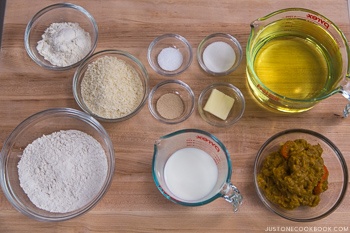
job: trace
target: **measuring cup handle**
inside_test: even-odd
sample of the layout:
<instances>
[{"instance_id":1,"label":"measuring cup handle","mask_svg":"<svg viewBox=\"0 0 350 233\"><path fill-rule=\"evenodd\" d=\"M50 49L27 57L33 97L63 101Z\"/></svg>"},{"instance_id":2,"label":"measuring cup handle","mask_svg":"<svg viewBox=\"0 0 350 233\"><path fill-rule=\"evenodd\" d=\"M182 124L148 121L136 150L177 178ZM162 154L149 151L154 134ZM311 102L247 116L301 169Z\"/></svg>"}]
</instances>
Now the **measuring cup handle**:
<instances>
[{"instance_id":1,"label":"measuring cup handle","mask_svg":"<svg viewBox=\"0 0 350 233\"><path fill-rule=\"evenodd\" d=\"M223 197L225 200L233 205L233 210L234 212L238 211L239 206L242 204L243 197L242 196L240 193L240 192L237 187L230 183L228 183L224 186L223 191Z\"/></svg>"},{"instance_id":2,"label":"measuring cup handle","mask_svg":"<svg viewBox=\"0 0 350 233\"><path fill-rule=\"evenodd\" d=\"M343 117L346 118L349 116L350 112L350 102L348 103L347 104L344 109L343 112Z\"/></svg>"},{"instance_id":3,"label":"measuring cup handle","mask_svg":"<svg viewBox=\"0 0 350 233\"><path fill-rule=\"evenodd\" d=\"M349 101L345 107L343 111L343 117L347 118L350 113L350 81L347 81L346 84L340 87L339 91L345 98L349 100Z\"/></svg>"}]
</instances>

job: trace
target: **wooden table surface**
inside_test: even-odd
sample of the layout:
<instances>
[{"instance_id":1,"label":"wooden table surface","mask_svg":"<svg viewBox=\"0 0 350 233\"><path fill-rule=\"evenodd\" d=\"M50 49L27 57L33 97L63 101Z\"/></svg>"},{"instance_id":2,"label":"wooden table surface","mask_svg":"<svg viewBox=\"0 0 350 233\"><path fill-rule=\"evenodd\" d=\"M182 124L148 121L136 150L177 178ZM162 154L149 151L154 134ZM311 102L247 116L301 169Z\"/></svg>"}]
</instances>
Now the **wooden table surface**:
<instances>
[{"instance_id":1,"label":"wooden table surface","mask_svg":"<svg viewBox=\"0 0 350 233\"><path fill-rule=\"evenodd\" d=\"M150 113L146 104L136 116L122 123L102 123L113 141L116 157L116 169L110 189L99 203L86 214L66 222L54 223L39 222L26 217L15 210L0 190L0 232L105 232L264 232L270 230L289 232L287 226L300 231L322 230L328 232L341 231L350 232L350 201L349 188L343 203L331 215L319 221L308 223L299 223L288 221L267 210L258 198L253 185L253 164L257 151L265 140L277 132L292 128L306 128L323 134L335 143L343 153L348 164L350 164L350 119L345 119L340 116L347 101L339 94L325 100L309 111L301 114L289 115L274 113L261 108L250 94L246 83L245 66L245 55L238 70L224 77L213 77L203 72L195 59L188 70L175 78L182 80L191 86L197 98L204 87L215 82L224 81L232 83L242 91L246 100L246 110L241 120L233 126L226 128L219 128L208 125L200 118L197 108L189 119L182 123L174 125L165 125L155 120ZM70 2L83 6L95 17L99 27L99 39L96 51L107 49L118 49L128 51L140 59L145 65L149 73L151 87L166 78L155 73L148 64L146 57L148 45L155 37L165 33L177 33L187 38L193 47L194 54L199 43L206 35L217 32L229 33L235 36L245 50L250 30L249 24L257 18L279 9L289 7L302 7L315 10L331 19L350 37L350 27L346 0L285 0L281 1L237 0L175 0L150 0L73 0ZM171 203L163 197L154 184L151 173L154 140L163 135L181 129L190 127L205 130L215 135L224 143L231 155L233 168L232 181L240 189L245 201L237 213L232 213L232 207L221 198L202 207L185 207ZM38 67L27 55L23 45L24 31L27 23L39 9L57 2L52 0L35 1L21 0L7 1L2 49L0 59L0 142L1 146L13 129L27 117L39 111L55 107L69 107L79 109L72 96L72 80L75 69L61 72L51 72Z\"/></svg>"}]
</instances>

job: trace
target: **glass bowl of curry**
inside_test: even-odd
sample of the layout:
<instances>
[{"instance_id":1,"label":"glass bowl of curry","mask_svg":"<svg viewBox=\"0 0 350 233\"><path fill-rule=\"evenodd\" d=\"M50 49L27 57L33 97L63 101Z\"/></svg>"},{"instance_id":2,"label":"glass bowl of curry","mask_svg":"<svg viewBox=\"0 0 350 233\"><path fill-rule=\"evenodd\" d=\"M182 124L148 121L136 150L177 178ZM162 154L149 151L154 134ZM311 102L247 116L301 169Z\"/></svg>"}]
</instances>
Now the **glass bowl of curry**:
<instances>
[{"instance_id":1,"label":"glass bowl of curry","mask_svg":"<svg viewBox=\"0 0 350 233\"><path fill-rule=\"evenodd\" d=\"M318 220L332 213L341 203L345 195L348 182L348 171L345 159L339 149L326 137L316 132L304 129L290 129L276 134L267 140L262 146L257 154L254 165L254 182L257 193L260 199L267 208L278 215L288 220L300 222L308 222Z\"/></svg>"}]
</instances>

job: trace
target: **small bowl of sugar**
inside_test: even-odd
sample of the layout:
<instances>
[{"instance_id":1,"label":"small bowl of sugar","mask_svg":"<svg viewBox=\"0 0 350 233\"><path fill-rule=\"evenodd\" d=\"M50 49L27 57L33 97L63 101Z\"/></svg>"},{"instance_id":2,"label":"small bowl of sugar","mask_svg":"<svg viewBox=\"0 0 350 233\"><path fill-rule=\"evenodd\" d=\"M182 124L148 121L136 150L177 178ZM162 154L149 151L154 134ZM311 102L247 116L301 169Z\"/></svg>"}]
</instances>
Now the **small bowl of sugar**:
<instances>
[{"instance_id":1,"label":"small bowl of sugar","mask_svg":"<svg viewBox=\"0 0 350 233\"><path fill-rule=\"evenodd\" d=\"M148 50L147 58L150 65L157 73L166 76L174 76L179 74L185 71L190 65L193 59L192 48L190 44L183 36L176 34L164 34L154 39L150 44Z\"/></svg>"},{"instance_id":2,"label":"small bowl of sugar","mask_svg":"<svg viewBox=\"0 0 350 233\"><path fill-rule=\"evenodd\" d=\"M154 117L156 119L163 123L170 124L176 124L184 121L189 118L194 110L194 104L195 100L193 91L187 84L182 81L178 80L166 80L161 82L154 86L149 95L148 102L148 106L151 113Z\"/></svg>"},{"instance_id":3,"label":"small bowl of sugar","mask_svg":"<svg viewBox=\"0 0 350 233\"><path fill-rule=\"evenodd\" d=\"M239 42L236 38L229 34L221 33L214 33L204 38L200 43L197 50L197 59L199 64L204 71L212 75L216 76L220 76L227 75L237 69L240 64L242 60L243 54L242 48Z\"/></svg>"},{"instance_id":4,"label":"small bowl of sugar","mask_svg":"<svg viewBox=\"0 0 350 233\"><path fill-rule=\"evenodd\" d=\"M32 60L41 67L46 69L59 71L71 69L79 65L83 59L92 54L96 47L98 36L98 27L96 22L92 15L86 10L80 6L69 3L59 3L48 6L44 8L34 15L27 25L24 37L24 43L27 53Z\"/></svg>"}]
</instances>

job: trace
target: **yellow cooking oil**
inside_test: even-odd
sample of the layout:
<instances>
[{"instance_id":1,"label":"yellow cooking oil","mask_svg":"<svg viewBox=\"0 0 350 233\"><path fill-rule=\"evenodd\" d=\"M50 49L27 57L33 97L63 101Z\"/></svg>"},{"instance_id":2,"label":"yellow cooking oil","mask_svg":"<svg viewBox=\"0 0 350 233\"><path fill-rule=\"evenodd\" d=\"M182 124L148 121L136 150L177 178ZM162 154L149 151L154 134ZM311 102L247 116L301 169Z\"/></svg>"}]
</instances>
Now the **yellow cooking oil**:
<instances>
[{"instance_id":1,"label":"yellow cooking oil","mask_svg":"<svg viewBox=\"0 0 350 233\"><path fill-rule=\"evenodd\" d=\"M318 96L325 86L326 87L328 76L328 64L323 54L314 42L311 42L303 38L288 36L284 36L272 40L268 43L260 50L255 59L254 66L255 71L261 82L271 91L285 97L295 99L307 99Z\"/></svg>"},{"instance_id":2,"label":"yellow cooking oil","mask_svg":"<svg viewBox=\"0 0 350 233\"><path fill-rule=\"evenodd\" d=\"M281 20L265 28L251 41L250 58L252 61L254 71L248 71L249 85L255 85L252 89L255 96L264 95L276 101L286 98L299 101L314 101L330 92L339 81L341 69L341 55L337 43L329 33L321 26L298 18L293 20ZM251 80L256 79L260 80L261 86L257 80ZM255 73L254 77L250 74Z\"/></svg>"}]
</instances>

